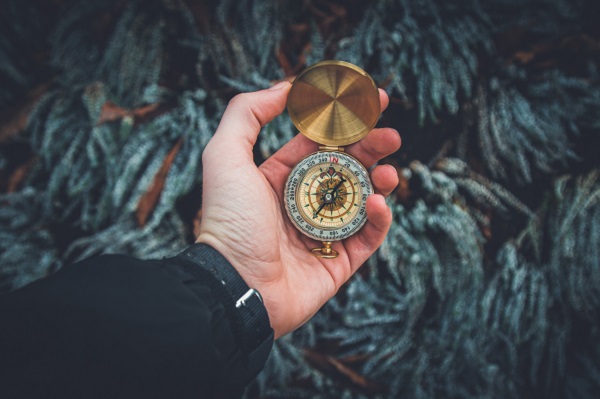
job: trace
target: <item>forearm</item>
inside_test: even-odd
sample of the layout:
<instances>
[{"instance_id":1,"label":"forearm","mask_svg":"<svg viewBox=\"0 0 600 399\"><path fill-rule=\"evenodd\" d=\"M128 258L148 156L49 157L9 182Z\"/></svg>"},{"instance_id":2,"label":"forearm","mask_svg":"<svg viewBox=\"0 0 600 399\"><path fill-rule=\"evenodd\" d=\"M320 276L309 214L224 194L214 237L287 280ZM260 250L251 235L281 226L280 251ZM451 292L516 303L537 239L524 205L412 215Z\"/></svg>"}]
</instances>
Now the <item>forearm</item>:
<instances>
[{"instance_id":1,"label":"forearm","mask_svg":"<svg viewBox=\"0 0 600 399\"><path fill-rule=\"evenodd\" d=\"M263 346L264 355L254 353L244 340L243 322L233 299L217 289L217 280L202 272L199 263L219 269L230 267L213 249L196 246L185 255L159 261L143 261L123 256L102 256L70 266L49 277L8 295L0 298L0 316L3 326L0 330L0 368L2 372L1 397L112 397L235 397L262 367L272 343L272 337L265 338Z\"/></svg>"}]
</instances>

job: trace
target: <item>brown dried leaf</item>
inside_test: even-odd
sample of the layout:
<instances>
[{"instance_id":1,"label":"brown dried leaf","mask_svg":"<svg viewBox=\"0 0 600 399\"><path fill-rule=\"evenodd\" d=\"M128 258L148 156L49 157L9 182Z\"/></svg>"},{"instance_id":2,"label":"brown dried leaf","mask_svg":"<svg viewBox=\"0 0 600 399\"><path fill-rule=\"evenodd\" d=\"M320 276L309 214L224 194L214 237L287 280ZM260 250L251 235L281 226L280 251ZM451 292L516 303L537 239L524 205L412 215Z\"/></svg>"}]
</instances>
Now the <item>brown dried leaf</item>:
<instances>
[{"instance_id":1,"label":"brown dried leaf","mask_svg":"<svg viewBox=\"0 0 600 399\"><path fill-rule=\"evenodd\" d=\"M295 23L297 24L293 24L289 25L288 29L292 32L296 34L304 35L310 33L310 27L308 23Z\"/></svg>"},{"instance_id":2,"label":"brown dried leaf","mask_svg":"<svg viewBox=\"0 0 600 399\"><path fill-rule=\"evenodd\" d=\"M0 112L0 143L3 143L13 137L26 128L29 119L29 115L39 98L46 92L51 83L47 82L31 90L23 100L12 106L7 108Z\"/></svg>"},{"instance_id":3,"label":"brown dried leaf","mask_svg":"<svg viewBox=\"0 0 600 399\"><path fill-rule=\"evenodd\" d=\"M535 53L532 51L519 51L513 55L512 59L519 62L523 64L527 64L532 61L535 57Z\"/></svg>"},{"instance_id":4,"label":"brown dried leaf","mask_svg":"<svg viewBox=\"0 0 600 399\"><path fill-rule=\"evenodd\" d=\"M293 69L290 62L289 62L288 58L280 48L276 53L276 57L278 61L280 66L284 73L284 76L288 76L293 74Z\"/></svg>"},{"instance_id":5,"label":"brown dried leaf","mask_svg":"<svg viewBox=\"0 0 600 399\"><path fill-rule=\"evenodd\" d=\"M490 226L487 226L479 224L480 230L486 241L490 241L492 238L492 231Z\"/></svg>"},{"instance_id":6,"label":"brown dried leaf","mask_svg":"<svg viewBox=\"0 0 600 399\"><path fill-rule=\"evenodd\" d=\"M150 187L146 193L141 197L136 210L136 216L139 227L143 227L146 223L148 218L154 210L162 192L170 168L183 142L183 138L180 138L166 156L161 167L156 174Z\"/></svg>"},{"instance_id":7,"label":"brown dried leaf","mask_svg":"<svg viewBox=\"0 0 600 399\"><path fill-rule=\"evenodd\" d=\"M355 384L365 388L372 387L377 384L375 384L367 379L367 378L359 374L350 368L346 366L341 362L330 356L325 357L329 363L335 367L335 369L343 375L347 377Z\"/></svg>"},{"instance_id":8,"label":"brown dried leaf","mask_svg":"<svg viewBox=\"0 0 600 399\"><path fill-rule=\"evenodd\" d=\"M370 380L349 367L339 360L338 360L331 356L324 355L312 350L306 349L304 352L306 359L316 368L325 373L333 373L340 377L342 377L358 387L365 389L371 392L385 392L385 387L378 383Z\"/></svg>"},{"instance_id":9,"label":"brown dried leaf","mask_svg":"<svg viewBox=\"0 0 600 399\"><path fill-rule=\"evenodd\" d=\"M211 18L210 6L207 1L201 0L185 0L186 5L189 10L194 18L197 27L199 32L204 33L210 33L211 23Z\"/></svg>"},{"instance_id":10,"label":"brown dried leaf","mask_svg":"<svg viewBox=\"0 0 600 399\"><path fill-rule=\"evenodd\" d=\"M410 189L410 184L408 180L404 175L399 167L397 169L399 180L398 186L396 188L395 193L398 199L402 203L407 203L412 196L412 192Z\"/></svg>"},{"instance_id":11,"label":"brown dried leaf","mask_svg":"<svg viewBox=\"0 0 600 399\"><path fill-rule=\"evenodd\" d=\"M157 103L151 104L135 109L131 112L132 116L137 120L135 121L144 120L148 118L151 118L157 114L164 111L164 108L161 107L162 104Z\"/></svg>"},{"instance_id":12,"label":"brown dried leaf","mask_svg":"<svg viewBox=\"0 0 600 399\"><path fill-rule=\"evenodd\" d=\"M115 121L123 118L124 117L129 115L129 111L125 109L119 107L113 103L108 101L103 104L99 118L97 122L98 125L109 122Z\"/></svg>"},{"instance_id":13,"label":"brown dried leaf","mask_svg":"<svg viewBox=\"0 0 600 399\"><path fill-rule=\"evenodd\" d=\"M133 110L129 110L122 108L111 102L107 101L102 107L102 108L97 124L100 125L104 123L116 121L121 119L127 116L132 117L136 119L140 119L145 117L157 110L160 104L152 104L141 107Z\"/></svg>"},{"instance_id":14,"label":"brown dried leaf","mask_svg":"<svg viewBox=\"0 0 600 399\"><path fill-rule=\"evenodd\" d=\"M16 192L27 175L35 163L38 157L31 157L28 161L16 168L11 175L8 180L6 192L11 193Z\"/></svg>"},{"instance_id":15,"label":"brown dried leaf","mask_svg":"<svg viewBox=\"0 0 600 399\"><path fill-rule=\"evenodd\" d=\"M580 64L580 60L600 51L600 41L586 34L577 34L562 38L562 39L530 44L530 40L523 40L516 42L509 42L513 47L505 47L509 53L505 63L517 63L539 69L545 69L554 68L561 64L568 66L575 64ZM526 31L522 31L521 36L525 37ZM526 44L525 48L522 47Z\"/></svg>"},{"instance_id":16,"label":"brown dried leaf","mask_svg":"<svg viewBox=\"0 0 600 399\"><path fill-rule=\"evenodd\" d=\"M332 3L330 3L329 6L330 11L335 15L340 18L346 18L348 13L346 7L338 4Z\"/></svg>"}]
</instances>

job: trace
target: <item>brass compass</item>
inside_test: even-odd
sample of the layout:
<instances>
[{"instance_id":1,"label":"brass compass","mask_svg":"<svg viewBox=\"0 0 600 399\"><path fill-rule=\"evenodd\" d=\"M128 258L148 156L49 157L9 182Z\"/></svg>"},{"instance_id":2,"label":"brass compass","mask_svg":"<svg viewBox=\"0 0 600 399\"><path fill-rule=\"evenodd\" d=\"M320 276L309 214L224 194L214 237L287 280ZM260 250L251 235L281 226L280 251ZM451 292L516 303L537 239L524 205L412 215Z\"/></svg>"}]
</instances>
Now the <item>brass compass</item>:
<instances>
[{"instance_id":1,"label":"brass compass","mask_svg":"<svg viewBox=\"0 0 600 399\"><path fill-rule=\"evenodd\" d=\"M366 222L366 198L374 192L367 170L358 160L345 153L343 146L359 141L375 126L380 114L379 92L372 78L358 66L342 61L324 61L305 69L295 80L288 97L288 112L294 124L302 134L321 145L318 152L309 155L294 167L288 178L285 188L285 208L295 227L306 236L323 242L323 248L315 248L310 251L317 257L334 258L339 254L331 248L332 242L344 239L356 233Z\"/></svg>"}]
</instances>

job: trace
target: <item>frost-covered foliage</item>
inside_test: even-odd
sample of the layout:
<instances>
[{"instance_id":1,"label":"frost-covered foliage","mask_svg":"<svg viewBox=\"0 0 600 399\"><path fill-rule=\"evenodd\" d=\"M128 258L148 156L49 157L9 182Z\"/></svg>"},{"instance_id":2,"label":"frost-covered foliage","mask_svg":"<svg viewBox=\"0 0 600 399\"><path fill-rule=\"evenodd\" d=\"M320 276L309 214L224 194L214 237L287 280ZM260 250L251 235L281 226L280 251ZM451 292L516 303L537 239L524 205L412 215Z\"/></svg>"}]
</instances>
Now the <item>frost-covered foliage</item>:
<instances>
[{"instance_id":1,"label":"frost-covered foliage","mask_svg":"<svg viewBox=\"0 0 600 399\"><path fill-rule=\"evenodd\" d=\"M214 11L214 17L204 22L203 29L211 32L190 46L200 49L196 65L199 78L208 85L217 90L252 91L267 88L277 81L284 79L283 71L275 60L285 33L285 28L295 16L299 14L301 9L300 3L288 0L278 1L225 0L219 2ZM272 154L295 135L296 131L289 117L275 119L263 132L258 145L265 158ZM319 50L318 46L311 51L313 54ZM216 75L218 82L211 81Z\"/></svg>"},{"instance_id":2,"label":"frost-covered foliage","mask_svg":"<svg viewBox=\"0 0 600 399\"><path fill-rule=\"evenodd\" d=\"M454 2L443 2L432 0L394 0L375 2L370 8L353 36L340 43L341 49L338 56L351 62L367 66L375 65L373 71L378 79L389 81L394 93L417 106L420 123L424 123L425 119L437 120L437 115L442 112L453 114L458 112L461 98L472 96L473 80L476 75L478 66L478 53L491 51L492 42L488 18L477 1L465 1L459 6Z\"/></svg>"},{"instance_id":3,"label":"frost-covered foliage","mask_svg":"<svg viewBox=\"0 0 600 399\"><path fill-rule=\"evenodd\" d=\"M135 210L140 197L148 188L168 152L178 139L183 139L183 145L170 171L156 216L160 219L162 214L173 208L175 198L170 197L171 190L177 190L177 196L187 192L199 178L200 153L216 128L214 121L209 121L203 111L206 93L201 90L183 93L179 99L180 103L169 112L146 124L135 126L132 118L123 118L120 122L97 125L93 122L106 98L101 85L92 85L78 97L58 91L48 94L40 103L32 116L31 131L34 150L41 155L40 164L31 178L45 182L45 200L47 216L62 221L75 217L84 231L98 229ZM62 146L62 153L52 151L52 146Z\"/></svg>"},{"instance_id":4,"label":"frost-covered foliage","mask_svg":"<svg viewBox=\"0 0 600 399\"><path fill-rule=\"evenodd\" d=\"M520 235L503 246L494 259L485 259L481 237L474 218L462 206L466 201L452 177L414 162L404 173L422 196L411 206L393 204L394 223L377 259L370 260L369 272L353 279L343 293L328 304L304 329L281 341L258 381L266 397L276 397L288 387L292 397L310 397L310 390L303 389L308 379L311 387L318 386L319 397L338 397L369 398L406 397L517 398L533 386L542 398L592 397L598 386L596 358L585 354L589 347L595 348L596 327L600 237L597 231L600 187L597 171L578 179L565 177L558 181L539 215L532 216ZM299 348L321 351L330 363L344 366L367 379L353 381L359 393L310 368L311 353L302 353L303 362L298 362ZM575 223L578 229L592 232L566 244L558 231L569 231ZM548 262L549 256L540 257L532 248L548 239L556 260ZM536 225L549 224L548 237L531 235ZM570 324L574 315L583 328L585 342L576 341L583 332ZM568 382L565 388L556 383L556 376L565 376ZM446 166L457 161L444 159ZM347 369L338 376L348 377Z\"/></svg>"},{"instance_id":5,"label":"frost-covered foliage","mask_svg":"<svg viewBox=\"0 0 600 399\"><path fill-rule=\"evenodd\" d=\"M197 66L216 69L220 79L230 87L243 91L252 91L270 86L270 81L283 79L282 73L277 64L272 62L283 37L283 28L286 21L285 17L289 13L284 13L286 2L282 1L274 2L257 2L246 0L228 0L219 2L215 11L216 19L207 21L208 28L211 33L207 38L209 52L200 52Z\"/></svg>"},{"instance_id":6,"label":"frost-covered foliage","mask_svg":"<svg viewBox=\"0 0 600 399\"><path fill-rule=\"evenodd\" d=\"M387 397L437 397L442 395L437 386L449 387L448 381L453 381L452 392L446 391L444 395L460 397L480 397L494 382L494 375L484 368L482 348L483 338L478 333L477 287L481 286L484 277L483 240L475 219L460 205L463 201L456 183L444 173L430 170L418 162L414 162L402 172L415 190L419 190L419 197L411 207L397 203L393 205L394 223L378 255L377 262L371 261L372 272L367 278L355 280L348 286L346 302L337 301L342 319L342 325L323 334L329 339L339 341L342 356L357 356L366 358L359 371L382 384L389 382ZM480 377L475 381L458 382L471 374ZM438 354L453 352L451 357L442 358Z\"/></svg>"},{"instance_id":7,"label":"frost-covered foliage","mask_svg":"<svg viewBox=\"0 0 600 399\"><path fill-rule=\"evenodd\" d=\"M592 2L583 0L534 0L524 4L522 0L492 0L481 2L481 6L487 13L492 21L494 33L503 33L512 28L526 27L534 34L551 38L560 38L566 33L578 32L581 28L583 16L592 10L588 8Z\"/></svg>"},{"instance_id":8,"label":"frost-covered foliage","mask_svg":"<svg viewBox=\"0 0 600 399\"><path fill-rule=\"evenodd\" d=\"M550 252L539 251L540 261L547 264L548 277L551 282L551 293L569 312L581 318L595 320L600 302L600 186L599 171L595 170L587 175L575 178L567 176L559 178L555 183L553 197L545 207L546 222L541 230L542 234L538 237L531 237L532 244L541 249L545 241L550 243Z\"/></svg>"},{"instance_id":9,"label":"frost-covered foliage","mask_svg":"<svg viewBox=\"0 0 600 399\"><path fill-rule=\"evenodd\" d=\"M600 190L599 171L595 170L583 177L564 176L558 179L536 218L532 218L529 225L513 243L507 243L498 255L497 261L500 271L491 282L481 302L493 345L497 345L495 353L506 353L500 365L514 373L508 377L515 383L516 393L522 392L524 386L536 386L539 397L558 398L573 398L588 397L598 389L598 360L595 356L597 331L600 266L598 251L600 247Z\"/></svg>"},{"instance_id":10,"label":"frost-covered foliage","mask_svg":"<svg viewBox=\"0 0 600 399\"><path fill-rule=\"evenodd\" d=\"M54 226L57 234L71 234L70 230L76 231L71 241L64 244L64 259L74 260L81 257L103 252L127 252L146 257L172 255L184 246L189 233L175 210L176 202L201 182L200 154L216 128L218 121L213 115L223 112L202 88L192 88L176 93L160 85L175 51L171 45L184 38L190 40L197 35L190 13L180 2L130 2L125 7L106 43L99 43L91 20L115 7L115 2L78 2L59 21L51 36L51 65L63 79L40 100L29 117L28 138L38 159L27 181L27 190L35 190L33 211L41 217L41 222L33 218L27 220ZM158 202L144 227L139 229L134 217L140 199L149 189L166 156L179 140L181 145L171 166ZM140 123L131 115L106 121L101 120L103 106L114 103L124 107L146 104L165 104L165 110L147 122ZM55 250L39 266L49 268L62 263ZM40 228L37 234L52 243L52 234ZM19 261L10 251L1 255ZM35 251L25 251L23 255L32 256ZM42 275L38 272L25 282ZM14 280L13 288L23 284ZM15 208L5 208L6 213ZM36 261L30 260L31 268Z\"/></svg>"},{"instance_id":11,"label":"frost-covered foliage","mask_svg":"<svg viewBox=\"0 0 600 399\"><path fill-rule=\"evenodd\" d=\"M536 77L534 81L522 71L511 68L506 70L513 85L508 85L497 78L490 79L486 87L479 86L476 99L477 117L476 129L481 153L492 176L505 179L513 179L522 183L531 183L534 172L551 173L558 168L565 169L567 162L578 157L573 149L583 127L587 129L589 121L600 121L600 87L593 85L586 79L568 77L557 71L548 72L541 76Z\"/></svg>"},{"instance_id":12,"label":"frost-covered foliage","mask_svg":"<svg viewBox=\"0 0 600 399\"><path fill-rule=\"evenodd\" d=\"M401 184L388 200L394 213L393 225L381 249L345 287L304 327L277 342L264 371L246 393L246 398L593 398L600 392L600 205L598 142L600 135L600 40L590 1L542 0L443 1L439 0L331 1L198 1L168 0L33 2L13 0L0 10L0 133L8 124L10 136L0 139L0 231L0 292L16 289L80 258L115 251L149 259L175 254L193 240L193 220L200 206L202 151L215 130L229 98L241 91L261 89L283 79L291 80L303 65L329 57L352 61L367 70L390 95L391 103L382 120L402 133L407 149L417 141L427 149L414 152L403 150L386 160L398 167ZM254 154L258 163L276 151L296 133L286 114L264 127ZM44 92L27 117L27 127L16 132L11 114L32 91ZM20 162L9 152L25 146L32 158Z\"/></svg>"},{"instance_id":13,"label":"frost-covered foliage","mask_svg":"<svg viewBox=\"0 0 600 399\"><path fill-rule=\"evenodd\" d=\"M114 242L109 232L132 230L133 237L140 235L132 220L141 198L149 189L168 153L180 139L182 144L170 168L158 203L145 229L144 236L164 221L170 225L177 222L172 215L177 199L189 192L201 179L200 154L216 128L215 119L208 119L204 111L206 94L202 89L182 93L173 109L145 124L135 127L133 118L125 117L121 121L96 125L94 123L106 98L102 85L94 85L87 88L80 98L59 92L49 94L39 105L32 117L32 141L35 151L42 155L37 169L32 175L32 180L44 182L43 198L45 217L55 223L76 219L77 226L84 233L96 232L99 237L75 241L74 245L81 247L82 241L101 252L113 248L123 249L125 243L134 240L124 235L120 243ZM62 145L64 153L55 153L50 149L56 145ZM185 244L180 233L184 228L180 226L172 231L179 231L180 245ZM145 251L134 251L141 254Z\"/></svg>"},{"instance_id":14,"label":"frost-covered foliage","mask_svg":"<svg viewBox=\"0 0 600 399\"><path fill-rule=\"evenodd\" d=\"M61 74L60 82L72 89L80 89L97 80L102 82L107 88L107 94L110 99L125 107L140 105L145 90L159 83L173 67L184 40L191 41L197 39L193 17L181 1L160 0L121 2L113 0L106 1L78 2L69 7L66 14L61 17L51 37L52 44L51 65ZM116 8L121 11L112 31L98 32L96 27L99 16L109 19L111 14ZM107 36L99 40L98 36L103 33Z\"/></svg>"},{"instance_id":15,"label":"frost-covered foliage","mask_svg":"<svg viewBox=\"0 0 600 399\"><path fill-rule=\"evenodd\" d=\"M27 188L18 193L0 196L1 205L0 210L0 250L2 262L0 269L0 292L4 292L21 287L57 270L63 263L59 258L53 233L45 222L41 214L41 199L38 192L31 188Z\"/></svg>"}]
</instances>

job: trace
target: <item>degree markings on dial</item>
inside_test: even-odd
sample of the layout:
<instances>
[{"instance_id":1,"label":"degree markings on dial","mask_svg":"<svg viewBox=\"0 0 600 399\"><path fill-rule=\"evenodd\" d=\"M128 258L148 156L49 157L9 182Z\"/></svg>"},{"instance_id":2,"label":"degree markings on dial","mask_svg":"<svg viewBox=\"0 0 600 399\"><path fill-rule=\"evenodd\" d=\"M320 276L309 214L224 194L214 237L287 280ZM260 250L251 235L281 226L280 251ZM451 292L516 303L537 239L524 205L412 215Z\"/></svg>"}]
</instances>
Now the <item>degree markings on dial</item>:
<instances>
[{"instance_id":1,"label":"degree markings on dial","mask_svg":"<svg viewBox=\"0 0 600 399\"><path fill-rule=\"evenodd\" d=\"M360 213L364 206L357 203L372 191L368 189L365 194L365 185L361 183L364 179L368 179L368 174L353 158L345 154L339 154L339 163L333 164L327 160L319 153L318 157L306 157L296 168L302 174L295 174L295 184L291 185L286 200L294 194L297 208L287 208L293 221L306 234L314 238L324 240L337 240L342 239L354 233L363 224L364 212ZM323 204L325 194L337 185L339 180L340 173L344 182L337 191L341 196L333 194L337 199L321 208L319 214L315 215L316 210ZM316 215L318 219L312 219ZM326 175L321 176L325 171Z\"/></svg>"}]
</instances>

